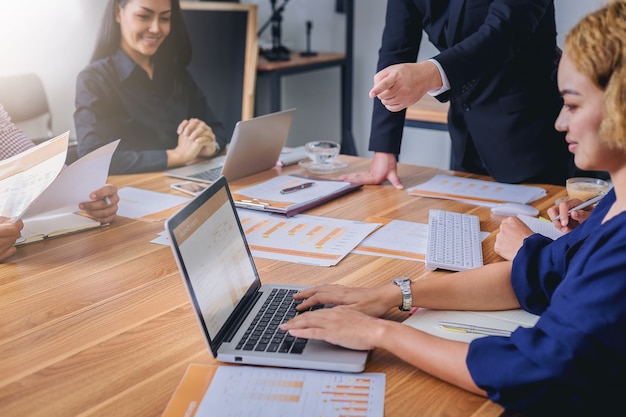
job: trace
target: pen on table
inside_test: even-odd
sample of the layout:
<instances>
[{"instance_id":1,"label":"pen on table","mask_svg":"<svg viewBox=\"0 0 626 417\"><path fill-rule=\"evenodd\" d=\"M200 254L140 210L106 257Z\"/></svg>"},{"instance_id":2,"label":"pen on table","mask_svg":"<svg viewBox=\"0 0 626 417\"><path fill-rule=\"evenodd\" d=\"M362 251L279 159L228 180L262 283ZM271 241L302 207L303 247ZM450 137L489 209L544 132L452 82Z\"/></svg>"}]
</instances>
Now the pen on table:
<instances>
[{"instance_id":1,"label":"pen on table","mask_svg":"<svg viewBox=\"0 0 626 417\"><path fill-rule=\"evenodd\" d=\"M479 334L487 335L504 336L511 336L511 331L507 330L485 327L467 324L450 322L440 321L439 324L440 327L445 330L457 332Z\"/></svg>"},{"instance_id":2,"label":"pen on table","mask_svg":"<svg viewBox=\"0 0 626 417\"><path fill-rule=\"evenodd\" d=\"M572 213L573 211L580 210L584 209L594 204L603 198L605 194L603 193L589 199L578 205L568 210L568 215ZM557 216L551 220L554 222L559 220L561 216Z\"/></svg>"},{"instance_id":3,"label":"pen on table","mask_svg":"<svg viewBox=\"0 0 626 417\"><path fill-rule=\"evenodd\" d=\"M300 184L299 185L282 189L280 191L281 194L286 194L294 192L303 189L308 188L314 185L314 182L308 182Z\"/></svg>"}]
</instances>

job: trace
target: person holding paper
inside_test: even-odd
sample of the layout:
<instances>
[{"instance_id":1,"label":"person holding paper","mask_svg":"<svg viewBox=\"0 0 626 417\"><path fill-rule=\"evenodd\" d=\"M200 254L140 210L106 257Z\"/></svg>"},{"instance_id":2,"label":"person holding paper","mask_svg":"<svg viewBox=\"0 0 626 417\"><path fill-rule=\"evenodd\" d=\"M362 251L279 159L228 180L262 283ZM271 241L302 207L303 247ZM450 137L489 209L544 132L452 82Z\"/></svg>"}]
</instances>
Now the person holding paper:
<instances>
[{"instance_id":1,"label":"person holding paper","mask_svg":"<svg viewBox=\"0 0 626 417\"><path fill-rule=\"evenodd\" d=\"M492 176L498 182L512 183L531 182L563 185L570 172L570 157L561 134L553 130L552 123L559 111L560 101L554 77L559 54L556 41L554 0L389 0L387 4L386 21L379 53L378 66L370 96L374 99L369 149L374 155L369 171L345 175L339 179L368 184L379 184L387 180L398 189L404 187L397 174L396 155L400 154L406 108L428 93L443 101L449 101L448 127L452 145L451 169ZM431 59L416 63L423 31L440 52Z\"/></svg>"},{"instance_id":2,"label":"person holding paper","mask_svg":"<svg viewBox=\"0 0 626 417\"><path fill-rule=\"evenodd\" d=\"M575 25L565 39L564 53L559 65L558 84L564 103L554 126L566 134L566 141L578 167L584 169L609 171L614 186L583 223L562 237L554 241L537 234L528 237L513 260L489 264L477 269L428 277L407 283L404 279L378 288L349 288L338 286L323 286L304 290L294 297L304 300L298 309L303 310L317 304L333 304L337 307L302 313L280 327L297 337L320 339L354 349L382 348L422 370L471 392L488 397L511 412L522 412L526 415L574 416L611 415L623 406L624 377L626 364L626 181L626 0L613 0ZM534 327L519 327L509 336L486 336L467 343L443 339L397 322L378 318L397 305L409 310L412 305L431 309L454 310L504 310L520 308L540 316Z\"/></svg>"},{"instance_id":3,"label":"person holding paper","mask_svg":"<svg viewBox=\"0 0 626 417\"><path fill-rule=\"evenodd\" d=\"M116 216L119 199L116 186L111 184L107 184L89 195L90 200L80 203L79 209L83 210L90 216L102 223L109 223L113 221ZM34 146L34 143L28 139L20 129L16 127L0 102L0 161L19 154L24 151ZM16 250L14 246L15 241L20 237L20 232L24 226L21 220L12 221L9 219L2 219L0 222L0 261L5 259L15 254Z\"/></svg>"},{"instance_id":4,"label":"person holding paper","mask_svg":"<svg viewBox=\"0 0 626 417\"><path fill-rule=\"evenodd\" d=\"M122 139L111 161L110 173L117 174L158 171L192 162L196 157L212 157L226 146L225 130L208 104L204 95L186 68L191 59L191 45L178 0L110 0L106 6L101 28L90 63L78 76L74 118L77 131L78 155L82 156L107 143Z\"/></svg>"}]
</instances>

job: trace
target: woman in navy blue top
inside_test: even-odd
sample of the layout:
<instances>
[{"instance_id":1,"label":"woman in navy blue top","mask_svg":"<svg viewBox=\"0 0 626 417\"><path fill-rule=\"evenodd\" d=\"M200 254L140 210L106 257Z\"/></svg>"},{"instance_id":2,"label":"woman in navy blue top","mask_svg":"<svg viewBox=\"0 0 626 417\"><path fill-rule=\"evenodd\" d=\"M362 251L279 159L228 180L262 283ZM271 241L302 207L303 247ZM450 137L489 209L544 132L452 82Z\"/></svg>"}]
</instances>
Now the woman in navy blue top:
<instances>
[{"instance_id":1,"label":"woman in navy blue top","mask_svg":"<svg viewBox=\"0 0 626 417\"><path fill-rule=\"evenodd\" d=\"M488 336L466 343L442 339L396 322L378 318L392 307L404 304L400 286L391 284L375 288L347 288L339 286L324 286L305 290L295 297L305 300L298 309L304 309L318 303L330 303L338 306L301 314L281 327L297 337L321 339L355 349L383 348L424 371L476 394L487 396L510 411L521 411L530 415L608 415L621 408L626 385L626 0L615 0L581 20L567 36L558 74L558 83L564 104L555 123L556 129L565 132L569 151L573 153L578 167L587 170L607 170L615 187L593 211L586 221L556 242L536 234L527 238L513 261L493 263L477 269L416 280L409 285L413 305L435 309L486 310L524 309L541 316L534 328L519 328L509 336Z\"/></svg>"},{"instance_id":2,"label":"woman in navy blue top","mask_svg":"<svg viewBox=\"0 0 626 417\"><path fill-rule=\"evenodd\" d=\"M90 64L78 75L74 119L77 131L78 154L82 156L105 144L121 139L111 163L110 173L115 174L157 171L191 162L197 157L211 157L225 147L227 140L223 126L209 107L205 97L186 68L191 58L191 46L178 0L111 0L106 8L102 26Z\"/></svg>"}]
</instances>

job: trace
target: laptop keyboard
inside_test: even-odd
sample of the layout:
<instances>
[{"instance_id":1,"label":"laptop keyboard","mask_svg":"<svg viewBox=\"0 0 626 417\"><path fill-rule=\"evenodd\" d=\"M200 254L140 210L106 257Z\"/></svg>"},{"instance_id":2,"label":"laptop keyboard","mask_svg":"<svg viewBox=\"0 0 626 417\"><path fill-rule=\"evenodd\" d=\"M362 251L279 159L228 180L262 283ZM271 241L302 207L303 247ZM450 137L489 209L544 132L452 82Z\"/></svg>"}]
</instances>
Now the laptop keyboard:
<instances>
[{"instance_id":1,"label":"laptop keyboard","mask_svg":"<svg viewBox=\"0 0 626 417\"><path fill-rule=\"evenodd\" d=\"M207 181L212 181L210 182L217 180L221 174L222 168L223 167L216 167L204 171L198 172L199 173L189 175L189 177Z\"/></svg>"},{"instance_id":2,"label":"laptop keyboard","mask_svg":"<svg viewBox=\"0 0 626 417\"><path fill-rule=\"evenodd\" d=\"M298 290L278 289L272 289L271 293L237 345L237 350L276 352L283 353L301 354L303 351L308 339L296 338L279 329L278 326L282 323L296 316L299 312L295 308L303 300L294 300L293 296ZM321 308L322 305L311 308L311 310Z\"/></svg>"}]
</instances>

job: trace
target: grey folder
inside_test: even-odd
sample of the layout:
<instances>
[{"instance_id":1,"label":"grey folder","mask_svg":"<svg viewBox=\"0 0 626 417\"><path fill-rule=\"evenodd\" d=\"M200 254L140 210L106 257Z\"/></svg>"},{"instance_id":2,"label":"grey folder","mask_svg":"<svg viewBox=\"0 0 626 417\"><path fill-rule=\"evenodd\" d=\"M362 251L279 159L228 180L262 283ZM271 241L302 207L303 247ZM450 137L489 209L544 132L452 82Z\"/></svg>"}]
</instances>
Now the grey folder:
<instances>
[{"instance_id":1,"label":"grey folder","mask_svg":"<svg viewBox=\"0 0 626 417\"><path fill-rule=\"evenodd\" d=\"M211 183L221 175L225 176L229 182L256 173L275 167L288 136L295 109L290 109L241 121L236 124L232 137L225 155L213 158L209 160L164 171L166 175L189 180ZM215 173L212 177L206 174L210 172Z\"/></svg>"},{"instance_id":2,"label":"grey folder","mask_svg":"<svg viewBox=\"0 0 626 417\"><path fill-rule=\"evenodd\" d=\"M274 290L299 290L305 286L283 285L262 285L231 195L225 178L221 177L186 206L165 222L165 228L168 233L171 247L183 280L190 295L193 306L205 339L214 357L223 362L351 372L361 372L365 368L368 352L345 349L319 340L309 340L299 354L283 350L284 343L280 341L280 348L273 352L241 348L237 346L259 311L265 308L264 303ZM302 342L296 339L292 346Z\"/></svg>"}]
</instances>

